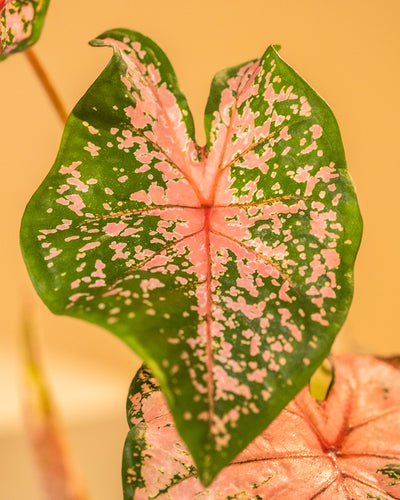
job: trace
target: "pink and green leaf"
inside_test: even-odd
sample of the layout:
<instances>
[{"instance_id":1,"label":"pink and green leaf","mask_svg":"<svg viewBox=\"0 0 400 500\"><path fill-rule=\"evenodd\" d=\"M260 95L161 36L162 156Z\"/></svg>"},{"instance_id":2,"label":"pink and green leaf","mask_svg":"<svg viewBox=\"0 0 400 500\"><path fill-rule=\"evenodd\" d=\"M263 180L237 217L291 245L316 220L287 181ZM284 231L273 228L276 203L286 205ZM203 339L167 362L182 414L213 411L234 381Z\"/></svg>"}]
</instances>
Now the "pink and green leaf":
<instances>
[{"instance_id":1,"label":"pink and green leaf","mask_svg":"<svg viewBox=\"0 0 400 500\"><path fill-rule=\"evenodd\" d=\"M96 322L119 336L141 356L156 375L172 411L178 429L193 456L203 481L207 483L270 423L304 385L324 358L347 314L352 296L352 270L363 227L354 190L348 175L338 125L327 104L269 47L261 59L218 73L213 81L205 113L206 147L196 145L192 117L168 58L154 42L136 32L120 29L103 33L91 45L112 47L115 52L109 64L69 116L56 163L28 205L22 222L21 243L25 260L35 288L52 311Z\"/></svg>"},{"instance_id":2,"label":"pink and green leaf","mask_svg":"<svg viewBox=\"0 0 400 500\"><path fill-rule=\"evenodd\" d=\"M49 4L49 0L0 0L0 60L4 59L11 54L25 50L34 44L39 39L47 10Z\"/></svg>"},{"instance_id":3,"label":"pink and green leaf","mask_svg":"<svg viewBox=\"0 0 400 500\"><path fill-rule=\"evenodd\" d=\"M199 499L275 500L295 498L299 500L339 500L377 498L382 500L400 498L400 377L399 370L375 358L347 355L334 357L335 381L325 401L316 401L310 394L309 388L305 387L268 427L220 473L209 487L201 485L196 467L187 448L178 434L166 402L155 379L147 369L142 367L132 382L127 402L127 415L130 428L125 445L122 469L124 500L194 500Z\"/></svg>"}]
</instances>

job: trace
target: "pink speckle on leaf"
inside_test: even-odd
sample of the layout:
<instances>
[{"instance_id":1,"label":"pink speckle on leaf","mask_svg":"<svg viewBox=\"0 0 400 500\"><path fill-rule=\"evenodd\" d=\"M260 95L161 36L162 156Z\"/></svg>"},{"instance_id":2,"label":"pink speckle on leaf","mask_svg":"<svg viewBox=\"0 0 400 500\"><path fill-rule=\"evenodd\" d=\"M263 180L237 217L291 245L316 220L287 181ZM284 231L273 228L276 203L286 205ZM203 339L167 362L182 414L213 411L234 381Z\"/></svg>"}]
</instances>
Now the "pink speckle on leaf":
<instances>
[{"instance_id":1,"label":"pink speckle on leaf","mask_svg":"<svg viewBox=\"0 0 400 500\"><path fill-rule=\"evenodd\" d=\"M312 138L315 139L319 139L322 135L322 127L319 125L314 125L310 127L310 131L312 132Z\"/></svg>"},{"instance_id":2,"label":"pink speckle on leaf","mask_svg":"<svg viewBox=\"0 0 400 500\"><path fill-rule=\"evenodd\" d=\"M78 250L81 252L85 252L91 250L92 250L97 247L100 246L100 242L96 241L94 242L92 242L88 243Z\"/></svg>"},{"instance_id":3,"label":"pink speckle on leaf","mask_svg":"<svg viewBox=\"0 0 400 500\"><path fill-rule=\"evenodd\" d=\"M79 195L75 194L71 194L73 195L68 195L65 197L70 203L67 207L74 212L79 216L80 216L84 215L81 209L85 207L86 206Z\"/></svg>"},{"instance_id":4,"label":"pink speckle on leaf","mask_svg":"<svg viewBox=\"0 0 400 500\"><path fill-rule=\"evenodd\" d=\"M118 222L120 223L109 223L104 226L103 231L109 236L118 236L124 229L128 227L128 224L127 224L123 222Z\"/></svg>"},{"instance_id":5,"label":"pink speckle on leaf","mask_svg":"<svg viewBox=\"0 0 400 500\"><path fill-rule=\"evenodd\" d=\"M83 163L80 161L74 161L76 162L72 162L69 167L65 167L64 165L61 166L60 171L61 174L71 174L76 171L76 169Z\"/></svg>"},{"instance_id":6,"label":"pink speckle on leaf","mask_svg":"<svg viewBox=\"0 0 400 500\"><path fill-rule=\"evenodd\" d=\"M99 146L97 146L91 142L88 142L87 146L86 146L83 148L91 154L91 156L98 156L99 154L99 150L102 148Z\"/></svg>"}]
</instances>

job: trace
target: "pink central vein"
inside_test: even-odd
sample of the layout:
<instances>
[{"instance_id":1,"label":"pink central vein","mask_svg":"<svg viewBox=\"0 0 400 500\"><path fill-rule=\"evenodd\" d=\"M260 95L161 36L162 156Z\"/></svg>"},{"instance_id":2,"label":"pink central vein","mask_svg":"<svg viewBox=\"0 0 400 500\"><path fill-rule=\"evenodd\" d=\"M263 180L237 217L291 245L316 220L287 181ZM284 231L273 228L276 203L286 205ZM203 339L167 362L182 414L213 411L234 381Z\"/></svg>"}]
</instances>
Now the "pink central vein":
<instances>
[{"instance_id":1,"label":"pink central vein","mask_svg":"<svg viewBox=\"0 0 400 500\"><path fill-rule=\"evenodd\" d=\"M211 208L205 207L205 217L204 224L207 265L206 288L206 332L207 366L208 377L207 381L209 406L209 422L211 423L214 413L214 395L213 372L213 361L212 338L211 326L212 322L211 312L212 306L211 277L211 264L210 229L210 218Z\"/></svg>"}]
</instances>

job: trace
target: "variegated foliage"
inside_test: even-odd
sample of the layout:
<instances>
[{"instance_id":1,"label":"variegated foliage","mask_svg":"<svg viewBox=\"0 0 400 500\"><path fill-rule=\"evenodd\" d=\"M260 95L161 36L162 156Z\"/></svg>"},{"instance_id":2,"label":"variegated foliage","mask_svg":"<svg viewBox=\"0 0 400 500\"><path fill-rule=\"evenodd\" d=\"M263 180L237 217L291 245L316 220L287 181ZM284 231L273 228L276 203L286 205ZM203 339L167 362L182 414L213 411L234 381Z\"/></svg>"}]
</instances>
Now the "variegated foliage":
<instances>
[{"instance_id":1,"label":"variegated foliage","mask_svg":"<svg viewBox=\"0 0 400 500\"><path fill-rule=\"evenodd\" d=\"M32 45L39 39L49 2L49 0L0 0L0 60L4 59L12 53L22 51L28 48Z\"/></svg>"},{"instance_id":2,"label":"variegated foliage","mask_svg":"<svg viewBox=\"0 0 400 500\"><path fill-rule=\"evenodd\" d=\"M165 400L156 381L147 369L142 368L135 377L130 390L127 405L128 422L131 428L125 444L123 468L124 500L137 500L292 500L349 500L373 499L386 500L400 498L400 370L373 358L348 355L334 358L335 370L335 382L326 400L320 403L312 398L307 387L290 403L263 433L259 436L226 467L209 487L204 487L199 480L195 465L177 432Z\"/></svg>"},{"instance_id":3,"label":"variegated foliage","mask_svg":"<svg viewBox=\"0 0 400 500\"><path fill-rule=\"evenodd\" d=\"M130 345L150 365L165 393L178 428L193 455L205 484L267 426L308 380L327 353L347 313L352 297L352 270L361 235L361 221L354 191L346 167L338 126L327 104L269 47L262 58L218 73L213 80L205 114L206 147L196 145L192 117L168 59L158 46L144 36L128 30L112 30L98 37L91 45L113 47L111 62L77 105L68 120L56 162L27 207L22 224L21 238L24 257L36 290L53 312L85 319L106 327Z\"/></svg>"}]
</instances>

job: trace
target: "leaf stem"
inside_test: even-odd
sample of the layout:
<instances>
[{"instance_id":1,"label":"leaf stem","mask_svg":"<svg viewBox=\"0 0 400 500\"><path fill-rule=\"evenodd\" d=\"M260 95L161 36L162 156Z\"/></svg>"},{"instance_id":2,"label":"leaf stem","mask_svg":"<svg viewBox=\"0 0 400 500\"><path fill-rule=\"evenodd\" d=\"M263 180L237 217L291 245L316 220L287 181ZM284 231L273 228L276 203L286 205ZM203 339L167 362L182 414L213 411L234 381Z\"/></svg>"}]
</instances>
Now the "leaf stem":
<instances>
[{"instance_id":1,"label":"leaf stem","mask_svg":"<svg viewBox=\"0 0 400 500\"><path fill-rule=\"evenodd\" d=\"M39 79L43 86L57 113L63 124L65 123L68 117L68 114L64 105L61 100L46 71L33 48L25 50L25 54L28 60Z\"/></svg>"},{"instance_id":2,"label":"leaf stem","mask_svg":"<svg viewBox=\"0 0 400 500\"><path fill-rule=\"evenodd\" d=\"M50 500L90 500L85 487L77 475L65 438L64 432L61 428L49 386L43 370L41 358L37 343L37 339L34 332L29 308L24 308L22 319L21 339L22 343L22 365L24 373L22 386L23 394L23 414L29 417L25 419L28 432L28 436L46 497Z\"/></svg>"}]
</instances>

